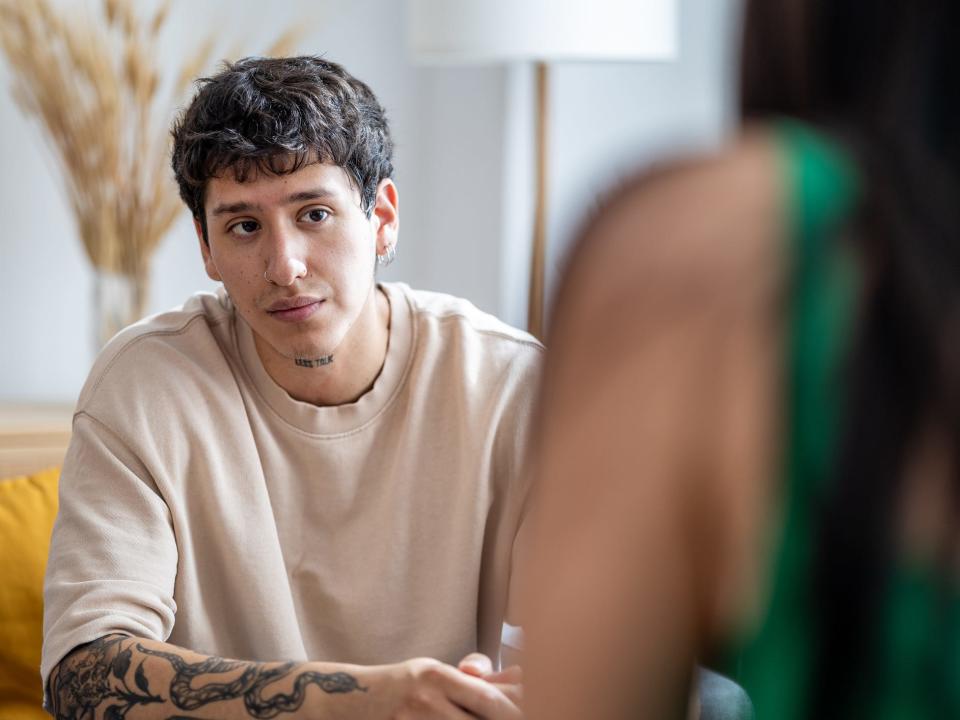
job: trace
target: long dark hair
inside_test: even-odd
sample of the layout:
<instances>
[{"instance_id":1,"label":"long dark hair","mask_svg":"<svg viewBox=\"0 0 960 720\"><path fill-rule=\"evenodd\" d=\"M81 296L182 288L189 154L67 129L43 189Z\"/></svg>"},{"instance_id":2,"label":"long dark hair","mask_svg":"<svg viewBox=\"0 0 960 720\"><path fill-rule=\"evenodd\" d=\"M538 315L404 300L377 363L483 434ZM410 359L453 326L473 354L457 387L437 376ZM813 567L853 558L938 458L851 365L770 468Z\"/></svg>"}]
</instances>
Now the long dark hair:
<instances>
[{"instance_id":1,"label":"long dark hair","mask_svg":"<svg viewBox=\"0 0 960 720\"><path fill-rule=\"evenodd\" d=\"M954 467L960 460L960 212L960 132L958 128L960 65L960 2L946 0L748 0L741 67L741 109L744 120L767 120L784 114L812 122L845 143L858 162L864 182L862 198L848 235L863 263L866 278L853 345L845 369L845 411L828 494L823 500L814 572L817 621L811 717L850 717L850 707L870 689L881 604L898 548L896 510L911 453L924 430L934 427L946 434ZM954 498L960 497L960 475L952 478Z\"/></svg>"}]
</instances>

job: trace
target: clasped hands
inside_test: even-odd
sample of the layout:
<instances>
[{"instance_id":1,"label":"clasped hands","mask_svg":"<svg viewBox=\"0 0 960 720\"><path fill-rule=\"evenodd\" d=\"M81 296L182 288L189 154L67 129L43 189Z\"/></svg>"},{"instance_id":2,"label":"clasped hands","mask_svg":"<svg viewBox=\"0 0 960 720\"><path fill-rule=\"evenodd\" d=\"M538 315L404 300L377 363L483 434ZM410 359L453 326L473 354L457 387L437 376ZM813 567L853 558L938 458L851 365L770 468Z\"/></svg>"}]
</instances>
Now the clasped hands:
<instances>
[{"instance_id":1,"label":"clasped hands","mask_svg":"<svg viewBox=\"0 0 960 720\"><path fill-rule=\"evenodd\" d=\"M431 658L419 658L406 661L390 667L400 693L393 704L390 720L467 720L481 717L485 720L523 720L520 706L522 695L522 669L515 665L494 673L490 658L480 653L472 653L461 660L456 668Z\"/></svg>"}]
</instances>

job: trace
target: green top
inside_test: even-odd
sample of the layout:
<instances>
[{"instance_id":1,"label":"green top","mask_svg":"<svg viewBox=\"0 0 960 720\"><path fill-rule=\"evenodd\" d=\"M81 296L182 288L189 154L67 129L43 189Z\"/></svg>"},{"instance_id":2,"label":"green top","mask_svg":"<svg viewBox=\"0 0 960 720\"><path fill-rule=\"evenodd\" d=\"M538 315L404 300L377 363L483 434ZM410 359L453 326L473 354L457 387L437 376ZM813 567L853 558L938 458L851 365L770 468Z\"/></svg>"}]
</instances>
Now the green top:
<instances>
[{"instance_id":1,"label":"green top","mask_svg":"<svg viewBox=\"0 0 960 720\"><path fill-rule=\"evenodd\" d=\"M786 486L783 533L771 573L772 587L768 608L757 632L735 651L726 671L746 689L754 704L757 720L785 720L808 717L817 632L811 592L818 519L816 508L833 462L841 412L839 369L847 350L860 284L857 265L849 249L837 240L859 197L859 178L850 157L838 146L809 127L787 119L775 125L786 179L792 264L792 296L787 396ZM880 682L870 688L870 696L859 700L855 716L883 720L960 717L960 599L944 614L935 573L914 567L897 567L882 603L883 618L877 661Z\"/></svg>"}]
</instances>

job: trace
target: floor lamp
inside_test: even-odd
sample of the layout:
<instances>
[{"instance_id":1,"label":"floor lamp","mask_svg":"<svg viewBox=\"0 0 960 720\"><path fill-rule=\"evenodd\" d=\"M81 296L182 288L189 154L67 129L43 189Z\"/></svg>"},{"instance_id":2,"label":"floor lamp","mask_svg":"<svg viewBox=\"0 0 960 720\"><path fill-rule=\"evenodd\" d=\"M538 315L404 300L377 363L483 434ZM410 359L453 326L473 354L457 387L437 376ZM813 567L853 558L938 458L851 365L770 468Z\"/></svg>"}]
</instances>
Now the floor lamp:
<instances>
[{"instance_id":1,"label":"floor lamp","mask_svg":"<svg viewBox=\"0 0 960 720\"><path fill-rule=\"evenodd\" d=\"M415 61L442 64L482 64L532 62L536 65L536 116L535 161L536 193L528 304L528 330L538 338L543 338L546 246L547 199L549 172L549 63L567 61L662 61L674 59L677 54L678 0L408 0L407 31L410 50Z\"/></svg>"}]
</instances>

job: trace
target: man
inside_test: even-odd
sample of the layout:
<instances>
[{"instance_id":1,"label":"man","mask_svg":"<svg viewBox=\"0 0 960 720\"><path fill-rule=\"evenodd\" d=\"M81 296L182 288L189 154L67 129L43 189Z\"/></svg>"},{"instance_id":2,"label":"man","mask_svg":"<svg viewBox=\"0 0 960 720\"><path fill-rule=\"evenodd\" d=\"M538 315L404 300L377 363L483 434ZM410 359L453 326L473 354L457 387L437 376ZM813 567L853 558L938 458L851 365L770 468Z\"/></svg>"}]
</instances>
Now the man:
<instances>
[{"instance_id":1,"label":"man","mask_svg":"<svg viewBox=\"0 0 960 720\"><path fill-rule=\"evenodd\" d=\"M195 225L207 274L224 285L219 294L198 294L178 310L147 319L118 335L100 355L79 398L46 580L43 673L49 708L56 717L268 718L519 717L517 669L492 672L508 601L513 550L527 493L522 457L542 347L532 339L457 299L374 281L375 266L393 259L398 235L398 191L391 178L392 145L383 109L368 88L335 64L313 57L242 60L206 81L174 127L173 168Z\"/></svg>"}]
</instances>

